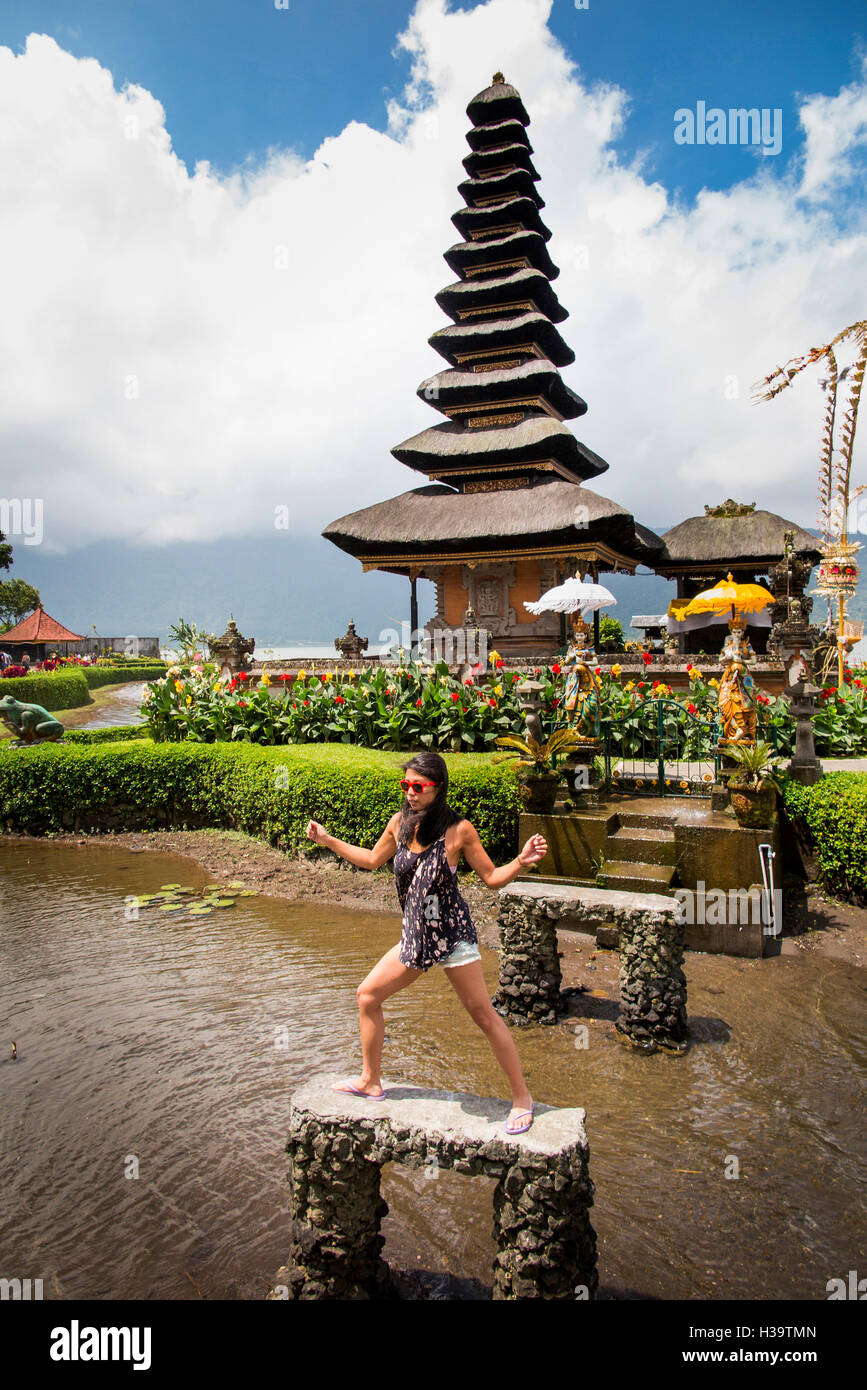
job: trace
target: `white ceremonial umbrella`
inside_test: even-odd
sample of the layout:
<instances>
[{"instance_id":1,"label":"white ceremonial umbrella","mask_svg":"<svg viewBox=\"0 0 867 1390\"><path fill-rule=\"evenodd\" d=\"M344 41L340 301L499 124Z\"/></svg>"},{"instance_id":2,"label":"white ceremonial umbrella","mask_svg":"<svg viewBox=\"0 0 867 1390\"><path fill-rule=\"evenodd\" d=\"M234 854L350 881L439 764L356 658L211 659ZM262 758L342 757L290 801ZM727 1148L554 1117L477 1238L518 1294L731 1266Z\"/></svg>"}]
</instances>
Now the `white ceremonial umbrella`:
<instances>
[{"instance_id":1,"label":"white ceremonial umbrella","mask_svg":"<svg viewBox=\"0 0 867 1390\"><path fill-rule=\"evenodd\" d=\"M587 613L618 604L616 598L604 587L591 581L588 577L583 583L578 576L567 578L563 584L549 590L541 596L539 600L532 602L524 601L524 608L536 615L546 611L561 612L580 612L583 618Z\"/></svg>"}]
</instances>

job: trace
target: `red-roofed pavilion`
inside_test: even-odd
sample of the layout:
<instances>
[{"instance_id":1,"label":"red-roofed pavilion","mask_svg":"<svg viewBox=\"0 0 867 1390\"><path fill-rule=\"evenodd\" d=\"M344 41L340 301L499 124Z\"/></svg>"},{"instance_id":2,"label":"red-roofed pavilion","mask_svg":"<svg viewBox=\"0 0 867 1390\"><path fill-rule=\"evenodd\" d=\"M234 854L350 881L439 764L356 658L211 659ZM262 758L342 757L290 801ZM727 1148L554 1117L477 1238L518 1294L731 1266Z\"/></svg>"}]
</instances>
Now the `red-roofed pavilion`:
<instances>
[{"instance_id":1,"label":"red-roofed pavilion","mask_svg":"<svg viewBox=\"0 0 867 1390\"><path fill-rule=\"evenodd\" d=\"M82 634L75 634L45 612L41 605L20 622L0 635L0 646L19 662L26 652L33 660L42 660L61 643L78 642L84 640Z\"/></svg>"}]
</instances>

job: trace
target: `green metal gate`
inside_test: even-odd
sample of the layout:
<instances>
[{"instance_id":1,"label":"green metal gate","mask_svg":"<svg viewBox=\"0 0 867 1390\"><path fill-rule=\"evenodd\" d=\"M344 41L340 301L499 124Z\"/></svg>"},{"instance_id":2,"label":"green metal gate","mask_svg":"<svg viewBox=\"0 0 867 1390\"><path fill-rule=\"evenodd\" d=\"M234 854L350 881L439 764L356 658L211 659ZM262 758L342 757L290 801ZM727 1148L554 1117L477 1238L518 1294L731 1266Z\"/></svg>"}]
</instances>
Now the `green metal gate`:
<instances>
[{"instance_id":1,"label":"green metal gate","mask_svg":"<svg viewBox=\"0 0 867 1390\"><path fill-rule=\"evenodd\" d=\"M649 796L710 795L714 783L719 780L720 764L719 742L720 724L716 717L709 719L691 713L681 702L664 697L647 699L619 718L600 720L600 735L603 740L606 782L616 789L631 794Z\"/></svg>"}]
</instances>

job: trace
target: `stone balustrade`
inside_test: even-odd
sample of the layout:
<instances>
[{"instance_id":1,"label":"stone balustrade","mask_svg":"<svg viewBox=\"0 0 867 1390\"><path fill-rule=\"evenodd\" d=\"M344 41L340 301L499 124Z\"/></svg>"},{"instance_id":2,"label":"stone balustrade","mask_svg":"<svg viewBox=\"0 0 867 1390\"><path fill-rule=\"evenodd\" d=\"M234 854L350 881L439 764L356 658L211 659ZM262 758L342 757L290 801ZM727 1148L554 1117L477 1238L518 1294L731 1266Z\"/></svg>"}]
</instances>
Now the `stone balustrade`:
<instances>
[{"instance_id":1,"label":"stone balustrade","mask_svg":"<svg viewBox=\"0 0 867 1390\"><path fill-rule=\"evenodd\" d=\"M553 883L517 881L500 890L499 920L500 938L500 975L493 1005L510 1024L555 1023L564 1010L557 940L557 926L594 929L600 923L616 923L619 932L621 1008L615 1026L624 1037L644 1050L653 1051L660 1047L681 1053L688 1045L685 975L682 970L685 928L676 899L660 894L639 894Z\"/></svg>"},{"instance_id":2,"label":"stone balustrade","mask_svg":"<svg viewBox=\"0 0 867 1390\"><path fill-rule=\"evenodd\" d=\"M306 1084L292 1098L289 1133L291 1222L289 1261L278 1273L271 1297L307 1300L371 1299L389 1296L389 1270L382 1258L381 1220L388 1209L380 1193L381 1165L392 1160L412 1167L445 1168L493 1179L493 1233L498 1247L493 1269L493 1299L593 1299L598 1284L596 1237L588 1215L593 1195L583 1109L559 1109L537 1103L533 1127L521 1136L509 1136L503 1127L510 1107L507 1101L386 1082L387 1098L377 1102L332 1090L345 1076L320 1076Z\"/></svg>"}]
</instances>

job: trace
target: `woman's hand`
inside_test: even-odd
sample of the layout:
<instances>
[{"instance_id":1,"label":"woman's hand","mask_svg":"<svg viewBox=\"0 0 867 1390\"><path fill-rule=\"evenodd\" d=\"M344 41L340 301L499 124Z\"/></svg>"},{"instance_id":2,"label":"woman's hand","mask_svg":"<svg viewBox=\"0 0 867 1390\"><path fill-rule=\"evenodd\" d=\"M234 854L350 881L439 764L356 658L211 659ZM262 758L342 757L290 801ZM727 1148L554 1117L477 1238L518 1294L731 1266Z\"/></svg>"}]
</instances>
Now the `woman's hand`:
<instances>
[{"instance_id":1,"label":"woman's hand","mask_svg":"<svg viewBox=\"0 0 867 1390\"><path fill-rule=\"evenodd\" d=\"M519 863L525 868L537 863L547 854L548 848L545 838L538 834L530 837L517 858Z\"/></svg>"},{"instance_id":2,"label":"woman's hand","mask_svg":"<svg viewBox=\"0 0 867 1390\"><path fill-rule=\"evenodd\" d=\"M308 837L318 844L323 845L327 837L327 833L323 826L312 820L307 824L306 833Z\"/></svg>"}]
</instances>

